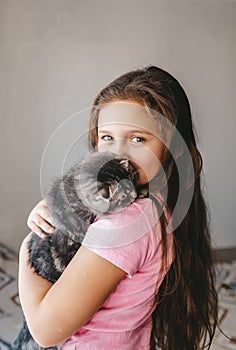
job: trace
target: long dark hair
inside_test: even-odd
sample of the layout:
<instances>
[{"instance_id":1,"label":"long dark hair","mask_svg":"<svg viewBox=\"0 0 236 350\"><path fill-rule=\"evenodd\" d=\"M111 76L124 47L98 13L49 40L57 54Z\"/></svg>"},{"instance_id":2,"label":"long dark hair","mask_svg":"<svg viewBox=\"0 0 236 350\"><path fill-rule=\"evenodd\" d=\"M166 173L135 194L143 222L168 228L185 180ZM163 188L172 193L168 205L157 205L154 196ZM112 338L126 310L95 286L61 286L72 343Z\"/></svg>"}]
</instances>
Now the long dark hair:
<instances>
[{"instance_id":1,"label":"long dark hair","mask_svg":"<svg viewBox=\"0 0 236 350\"><path fill-rule=\"evenodd\" d=\"M150 343L150 349L175 350L197 350L203 348L210 348L217 323L217 312L218 302L215 287L215 278L210 236L208 211L202 193L201 183L202 159L196 144L189 102L185 92L177 80L167 72L155 66L149 66L142 69L137 69L120 76L99 92L95 99L91 110L89 143L91 148L95 149L97 145L97 127L100 105L117 100L129 100L136 101L159 113L174 126L185 142L187 151L182 149L176 140L176 133L172 134L170 144L176 153L166 151L163 167L167 180L166 185L168 189L166 197L166 204L171 213L175 213L174 221L183 216L183 211L186 210L184 217L174 230L174 260L155 297L156 306L152 316L153 320L153 325ZM179 176L176 158L182 162L181 168L184 173L184 189L186 196L191 191L191 199L187 209L184 200L175 211L179 190ZM163 214L160 218L162 230L163 260L163 269L167 258L166 239L166 219ZM190 154L194 172L193 181L189 177L189 161L186 153Z\"/></svg>"}]
</instances>

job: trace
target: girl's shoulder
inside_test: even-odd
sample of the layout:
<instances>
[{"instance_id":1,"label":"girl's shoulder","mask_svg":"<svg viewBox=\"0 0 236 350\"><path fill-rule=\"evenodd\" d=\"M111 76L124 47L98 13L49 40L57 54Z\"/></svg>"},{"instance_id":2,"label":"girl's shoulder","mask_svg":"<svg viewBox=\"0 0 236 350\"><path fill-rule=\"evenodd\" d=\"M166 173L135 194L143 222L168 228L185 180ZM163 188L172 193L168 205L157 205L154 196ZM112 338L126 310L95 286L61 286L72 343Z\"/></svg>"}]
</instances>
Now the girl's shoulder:
<instances>
[{"instance_id":1,"label":"girl's shoulder","mask_svg":"<svg viewBox=\"0 0 236 350\"><path fill-rule=\"evenodd\" d=\"M101 248L111 248L127 245L141 238L146 234L155 230L159 224L159 220L161 212L153 199L149 198L143 198L137 200L121 209L103 215L95 220L95 222L90 225L85 238L86 244L99 246ZM157 198L158 201L161 205L161 201Z\"/></svg>"},{"instance_id":2,"label":"girl's shoulder","mask_svg":"<svg viewBox=\"0 0 236 350\"><path fill-rule=\"evenodd\" d=\"M128 205L120 209L104 214L102 217L98 218L98 222L100 219L100 223L104 223L104 220L115 228L124 227L122 226L127 225L131 227L136 226L140 223L148 225L149 228L156 224L158 222L163 210L166 214L166 207L161 195L157 193L158 194L153 194L148 197L135 200L135 201Z\"/></svg>"}]
</instances>

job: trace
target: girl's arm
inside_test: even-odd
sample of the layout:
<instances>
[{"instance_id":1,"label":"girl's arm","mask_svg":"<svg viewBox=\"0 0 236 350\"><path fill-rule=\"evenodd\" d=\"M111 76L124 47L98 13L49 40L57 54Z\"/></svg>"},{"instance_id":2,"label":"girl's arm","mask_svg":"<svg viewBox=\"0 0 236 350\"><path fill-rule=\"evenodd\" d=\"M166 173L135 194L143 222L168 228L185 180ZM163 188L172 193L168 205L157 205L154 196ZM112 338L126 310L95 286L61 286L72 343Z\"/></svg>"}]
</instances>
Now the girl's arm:
<instances>
[{"instance_id":1,"label":"girl's arm","mask_svg":"<svg viewBox=\"0 0 236 350\"><path fill-rule=\"evenodd\" d=\"M100 308L106 299L121 280L125 277L126 273L121 269L86 248L82 245L63 273L56 283L53 284L35 273L28 263L28 252L27 243L31 236L30 233L22 243L19 258L19 293L23 311L30 331L35 340L43 347L47 347L58 344L71 336L90 319L93 314Z\"/></svg>"}]
</instances>

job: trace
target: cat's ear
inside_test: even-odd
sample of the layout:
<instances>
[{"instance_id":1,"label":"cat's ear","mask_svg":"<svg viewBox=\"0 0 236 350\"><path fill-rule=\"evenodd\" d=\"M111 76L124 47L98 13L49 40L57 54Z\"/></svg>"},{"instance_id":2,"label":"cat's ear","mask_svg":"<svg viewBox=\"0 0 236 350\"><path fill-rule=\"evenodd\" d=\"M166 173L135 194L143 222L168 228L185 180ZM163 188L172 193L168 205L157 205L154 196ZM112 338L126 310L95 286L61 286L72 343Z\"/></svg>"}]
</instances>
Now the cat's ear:
<instances>
[{"instance_id":1,"label":"cat's ear","mask_svg":"<svg viewBox=\"0 0 236 350\"><path fill-rule=\"evenodd\" d=\"M129 169L129 160L128 159L124 159L120 161L121 166L126 170L128 171Z\"/></svg>"},{"instance_id":2,"label":"cat's ear","mask_svg":"<svg viewBox=\"0 0 236 350\"><path fill-rule=\"evenodd\" d=\"M104 199L108 199L110 196L110 186L107 184L100 184L100 187L98 188L98 192Z\"/></svg>"}]
</instances>

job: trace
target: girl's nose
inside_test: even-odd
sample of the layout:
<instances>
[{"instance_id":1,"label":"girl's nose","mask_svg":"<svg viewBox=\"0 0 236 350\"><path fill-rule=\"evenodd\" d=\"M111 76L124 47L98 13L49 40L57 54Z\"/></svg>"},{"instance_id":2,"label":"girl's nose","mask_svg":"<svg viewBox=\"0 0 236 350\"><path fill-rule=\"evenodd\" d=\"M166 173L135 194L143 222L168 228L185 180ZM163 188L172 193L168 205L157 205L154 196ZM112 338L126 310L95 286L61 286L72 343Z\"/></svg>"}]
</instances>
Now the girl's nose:
<instances>
[{"instance_id":1,"label":"girl's nose","mask_svg":"<svg viewBox=\"0 0 236 350\"><path fill-rule=\"evenodd\" d=\"M113 149L109 150L119 156L123 157L128 158L128 151L126 141L125 139L118 139L120 140L116 140L116 142L114 142L111 148Z\"/></svg>"}]
</instances>

